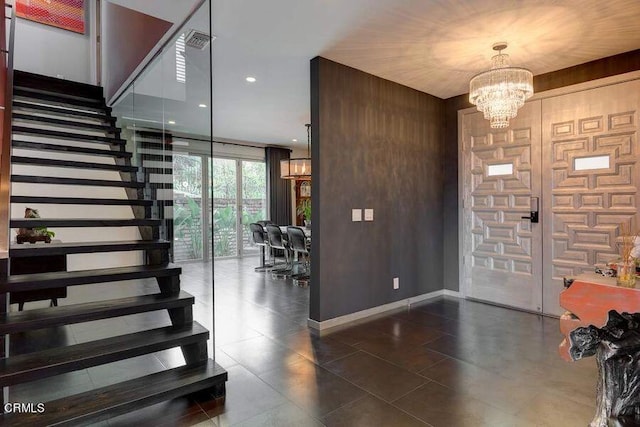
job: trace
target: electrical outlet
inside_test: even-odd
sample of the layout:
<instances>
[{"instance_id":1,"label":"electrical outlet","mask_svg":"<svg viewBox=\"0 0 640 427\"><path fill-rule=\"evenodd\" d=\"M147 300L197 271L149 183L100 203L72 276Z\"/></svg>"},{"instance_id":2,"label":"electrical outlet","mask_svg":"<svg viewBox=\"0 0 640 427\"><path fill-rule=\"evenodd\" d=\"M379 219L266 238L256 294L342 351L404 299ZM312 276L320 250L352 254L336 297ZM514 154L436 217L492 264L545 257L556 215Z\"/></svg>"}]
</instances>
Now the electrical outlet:
<instances>
[{"instance_id":1,"label":"electrical outlet","mask_svg":"<svg viewBox=\"0 0 640 427\"><path fill-rule=\"evenodd\" d=\"M399 289L399 279L400 278L397 277L393 278L393 289Z\"/></svg>"},{"instance_id":2,"label":"electrical outlet","mask_svg":"<svg viewBox=\"0 0 640 427\"><path fill-rule=\"evenodd\" d=\"M352 221L354 222L358 222L362 221L362 209L352 209Z\"/></svg>"}]
</instances>

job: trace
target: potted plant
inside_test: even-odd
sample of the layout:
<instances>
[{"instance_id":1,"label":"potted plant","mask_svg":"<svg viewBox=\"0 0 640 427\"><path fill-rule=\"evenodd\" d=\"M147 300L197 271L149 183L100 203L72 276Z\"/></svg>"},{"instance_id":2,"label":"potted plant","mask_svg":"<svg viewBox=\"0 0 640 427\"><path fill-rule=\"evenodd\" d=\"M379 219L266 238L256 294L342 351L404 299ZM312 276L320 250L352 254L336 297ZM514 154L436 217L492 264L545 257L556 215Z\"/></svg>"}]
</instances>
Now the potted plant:
<instances>
[{"instance_id":1,"label":"potted plant","mask_svg":"<svg viewBox=\"0 0 640 427\"><path fill-rule=\"evenodd\" d=\"M303 199L298 203L297 210L297 214L303 216L305 227L311 227L311 199Z\"/></svg>"}]
</instances>

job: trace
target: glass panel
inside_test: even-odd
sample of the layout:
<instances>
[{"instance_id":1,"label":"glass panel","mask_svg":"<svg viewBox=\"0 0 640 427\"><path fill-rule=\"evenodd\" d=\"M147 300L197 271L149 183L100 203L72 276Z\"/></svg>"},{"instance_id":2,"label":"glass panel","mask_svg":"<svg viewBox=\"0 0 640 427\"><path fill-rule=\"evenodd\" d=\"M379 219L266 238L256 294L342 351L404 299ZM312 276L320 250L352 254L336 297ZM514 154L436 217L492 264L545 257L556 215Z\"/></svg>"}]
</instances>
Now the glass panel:
<instances>
[{"instance_id":1,"label":"glass panel","mask_svg":"<svg viewBox=\"0 0 640 427\"><path fill-rule=\"evenodd\" d=\"M214 257L237 256L237 176L236 161L231 159L213 158L210 161L211 179L209 184L212 196L213 218L213 253Z\"/></svg>"},{"instance_id":2,"label":"glass panel","mask_svg":"<svg viewBox=\"0 0 640 427\"><path fill-rule=\"evenodd\" d=\"M242 243L243 255L259 253L258 247L252 244L250 236L249 224L266 219L266 167L264 162L260 162L242 161Z\"/></svg>"},{"instance_id":3,"label":"glass panel","mask_svg":"<svg viewBox=\"0 0 640 427\"><path fill-rule=\"evenodd\" d=\"M202 157L183 154L173 154L173 197L174 219L174 243L173 248L175 261L203 259L202 222Z\"/></svg>"},{"instance_id":4,"label":"glass panel","mask_svg":"<svg viewBox=\"0 0 640 427\"><path fill-rule=\"evenodd\" d=\"M487 174L487 176L508 175L514 174L513 173L513 164L509 163L507 164L500 164L488 165Z\"/></svg>"},{"instance_id":5,"label":"glass panel","mask_svg":"<svg viewBox=\"0 0 640 427\"><path fill-rule=\"evenodd\" d=\"M610 156L605 155L603 156L598 156L578 158L574 159L574 170L578 171L581 170L606 169L609 169L610 165Z\"/></svg>"}]
</instances>

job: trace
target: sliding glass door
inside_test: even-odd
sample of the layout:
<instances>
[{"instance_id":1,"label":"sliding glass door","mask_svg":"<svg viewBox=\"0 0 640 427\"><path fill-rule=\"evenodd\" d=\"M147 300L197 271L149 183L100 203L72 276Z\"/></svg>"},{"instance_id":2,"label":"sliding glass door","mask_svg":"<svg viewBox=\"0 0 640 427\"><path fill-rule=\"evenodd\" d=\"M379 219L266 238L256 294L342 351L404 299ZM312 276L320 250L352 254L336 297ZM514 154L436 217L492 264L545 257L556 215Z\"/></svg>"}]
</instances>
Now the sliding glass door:
<instances>
[{"instance_id":1,"label":"sliding glass door","mask_svg":"<svg viewBox=\"0 0 640 427\"><path fill-rule=\"evenodd\" d=\"M209 158L209 165L211 169L209 187L209 194L212 194L213 222L213 243L214 257L227 257L240 255L238 251L238 173L237 160L218 158ZM211 220L211 215L209 215L209 225Z\"/></svg>"},{"instance_id":2,"label":"sliding glass door","mask_svg":"<svg viewBox=\"0 0 640 427\"><path fill-rule=\"evenodd\" d=\"M184 261L228 257L234 257L257 254L259 251L252 245L249 230L250 223L266 219L266 169L265 162L213 157L188 153L177 153L173 155L174 199L174 261ZM208 240L208 245L202 244Z\"/></svg>"},{"instance_id":3,"label":"sliding glass door","mask_svg":"<svg viewBox=\"0 0 640 427\"><path fill-rule=\"evenodd\" d=\"M256 254L259 253L258 247L252 244L250 235L249 224L262 220L267 219L266 202L266 167L264 162L248 161L239 161L240 165L241 177L239 181L242 183L241 188L240 208L239 211L242 212L240 232L240 237L242 242L240 255Z\"/></svg>"},{"instance_id":4,"label":"sliding glass door","mask_svg":"<svg viewBox=\"0 0 640 427\"><path fill-rule=\"evenodd\" d=\"M203 259L203 220L203 195L202 191L203 169L202 156L176 153L173 157L173 228L174 243L173 248L175 261L182 261Z\"/></svg>"}]
</instances>

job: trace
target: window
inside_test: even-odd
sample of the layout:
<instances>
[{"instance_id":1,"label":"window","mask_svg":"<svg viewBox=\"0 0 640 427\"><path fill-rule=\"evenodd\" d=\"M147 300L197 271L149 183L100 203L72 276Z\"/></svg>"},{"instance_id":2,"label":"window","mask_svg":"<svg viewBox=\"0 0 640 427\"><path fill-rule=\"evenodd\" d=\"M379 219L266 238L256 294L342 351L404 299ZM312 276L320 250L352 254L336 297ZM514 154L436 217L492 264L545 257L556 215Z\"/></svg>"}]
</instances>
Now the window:
<instances>
[{"instance_id":1,"label":"window","mask_svg":"<svg viewBox=\"0 0 640 427\"><path fill-rule=\"evenodd\" d=\"M488 165L487 172L487 176L509 175L513 175L513 164L509 163L504 164L500 164Z\"/></svg>"},{"instance_id":2,"label":"window","mask_svg":"<svg viewBox=\"0 0 640 427\"><path fill-rule=\"evenodd\" d=\"M182 83L186 83L186 73L185 50L185 35L181 34L179 38L176 41L176 80Z\"/></svg>"},{"instance_id":3,"label":"window","mask_svg":"<svg viewBox=\"0 0 640 427\"><path fill-rule=\"evenodd\" d=\"M603 156L596 156L577 158L574 161L574 170L578 171L582 170L605 169L609 169L610 165L610 156L605 155Z\"/></svg>"}]
</instances>

